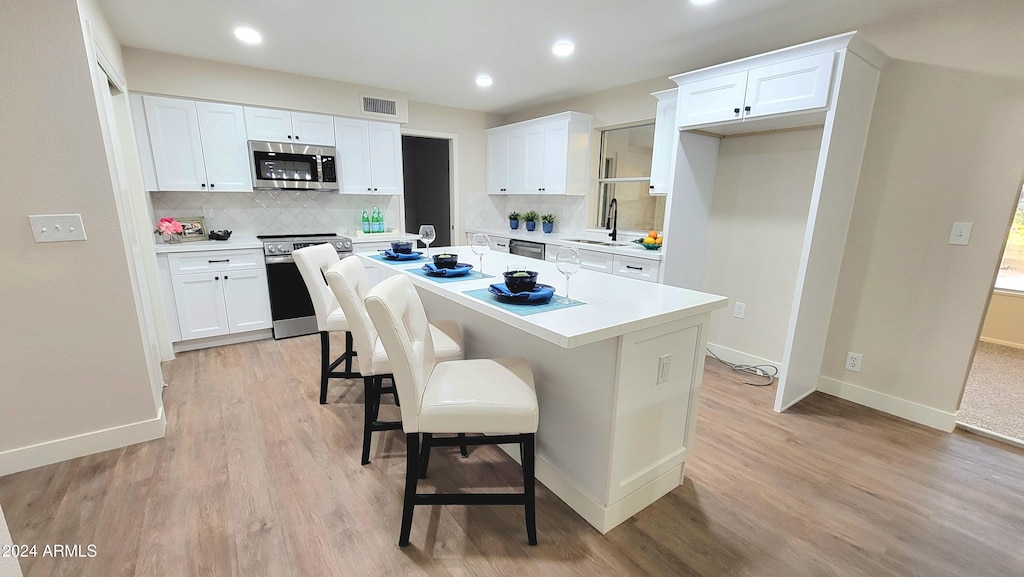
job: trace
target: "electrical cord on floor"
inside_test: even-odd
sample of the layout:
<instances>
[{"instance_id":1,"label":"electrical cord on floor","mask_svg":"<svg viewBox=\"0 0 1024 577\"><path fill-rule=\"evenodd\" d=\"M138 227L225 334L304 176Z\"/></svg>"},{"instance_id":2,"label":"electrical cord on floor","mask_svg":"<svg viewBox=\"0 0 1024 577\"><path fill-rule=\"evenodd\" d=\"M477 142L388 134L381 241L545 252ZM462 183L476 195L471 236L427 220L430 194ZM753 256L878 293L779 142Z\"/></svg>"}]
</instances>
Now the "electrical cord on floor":
<instances>
[{"instance_id":1,"label":"electrical cord on floor","mask_svg":"<svg viewBox=\"0 0 1024 577\"><path fill-rule=\"evenodd\" d=\"M762 383L745 380L741 381L744 384L755 386L768 386L774 383L774 378L778 375L778 370L775 366L769 365L752 365L736 364L725 361L714 354L711 350L706 348L707 354L730 368L734 371L759 377L767 378L769 381Z\"/></svg>"}]
</instances>

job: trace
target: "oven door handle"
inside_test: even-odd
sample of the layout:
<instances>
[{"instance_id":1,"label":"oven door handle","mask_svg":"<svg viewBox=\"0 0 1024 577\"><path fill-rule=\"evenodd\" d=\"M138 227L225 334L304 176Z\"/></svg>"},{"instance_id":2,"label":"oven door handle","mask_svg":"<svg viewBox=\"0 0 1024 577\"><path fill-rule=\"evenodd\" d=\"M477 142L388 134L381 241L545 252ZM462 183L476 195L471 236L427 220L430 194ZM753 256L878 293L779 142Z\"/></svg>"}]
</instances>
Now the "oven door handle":
<instances>
[{"instance_id":1,"label":"oven door handle","mask_svg":"<svg viewBox=\"0 0 1024 577\"><path fill-rule=\"evenodd\" d=\"M283 264L294 263L294 258L289 255L282 255L278 256L265 256L265 264Z\"/></svg>"}]
</instances>

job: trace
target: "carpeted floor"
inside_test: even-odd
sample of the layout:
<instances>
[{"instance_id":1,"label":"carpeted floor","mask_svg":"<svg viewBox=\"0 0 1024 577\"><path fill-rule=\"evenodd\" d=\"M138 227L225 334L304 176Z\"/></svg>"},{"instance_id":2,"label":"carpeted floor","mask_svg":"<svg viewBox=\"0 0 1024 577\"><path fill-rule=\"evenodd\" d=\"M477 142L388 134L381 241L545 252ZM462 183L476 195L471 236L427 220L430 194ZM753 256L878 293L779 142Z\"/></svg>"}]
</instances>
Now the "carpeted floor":
<instances>
[{"instance_id":1,"label":"carpeted floor","mask_svg":"<svg viewBox=\"0 0 1024 577\"><path fill-rule=\"evenodd\" d=\"M1024 350L984 342L980 342L968 379L958 418L962 422L1024 441Z\"/></svg>"}]
</instances>

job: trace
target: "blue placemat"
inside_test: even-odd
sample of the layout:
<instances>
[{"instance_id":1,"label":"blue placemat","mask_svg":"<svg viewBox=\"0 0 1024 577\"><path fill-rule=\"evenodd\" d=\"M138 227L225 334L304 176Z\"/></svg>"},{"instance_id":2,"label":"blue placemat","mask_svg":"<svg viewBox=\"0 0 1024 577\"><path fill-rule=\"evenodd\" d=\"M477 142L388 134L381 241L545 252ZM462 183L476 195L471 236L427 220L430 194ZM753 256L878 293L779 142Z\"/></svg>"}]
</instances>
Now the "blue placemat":
<instances>
[{"instance_id":1,"label":"blue placemat","mask_svg":"<svg viewBox=\"0 0 1024 577\"><path fill-rule=\"evenodd\" d=\"M441 283L454 282L472 280L478 280L482 278L493 278L494 275L482 274L476 271L471 271L467 274L462 276L449 277L433 276L429 275L420 267L415 267L406 270L422 277Z\"/></svg>"},{"instance_id":2,"label":"blue placemat","mask_svg":"<svg viewBox=\"0 0 1024 577\"><path fill-rule=\"evenodd\" d=\"M515 304L499 301L490 293L487 288L474 290L464 291L465 294L503 309L514 313L520 316L524 316L573 307L585 304L583 301L571 300L567 303L560 302L562 297L556 294L548 303L540 304Z\"/></svg>"},{"instance_id":3,"label":"blue placemat","mask_svg":"<svg viewBox=\"0 0 1024 577\"><path fill-rule=\"evenodd\" d=\"M421 263L429 261L426 257L421 255L419 259L399 260L394 260L386 258L382 255L370 255L370 258L376 260L392 265L404 265Z\"/></svg>"}]
</instances>

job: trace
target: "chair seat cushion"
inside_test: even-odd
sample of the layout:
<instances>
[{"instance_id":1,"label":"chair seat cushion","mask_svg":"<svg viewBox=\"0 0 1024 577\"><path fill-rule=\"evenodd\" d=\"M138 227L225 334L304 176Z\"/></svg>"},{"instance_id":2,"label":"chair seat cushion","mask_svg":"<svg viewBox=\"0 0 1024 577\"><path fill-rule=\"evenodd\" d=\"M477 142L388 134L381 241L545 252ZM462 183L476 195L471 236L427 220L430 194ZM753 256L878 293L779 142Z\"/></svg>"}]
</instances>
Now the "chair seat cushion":
<instances>
[{"instance_id":1,"label":"chair seat cushion","mask_svg":"<svg viewBox=\"0 0 1024 577\"><path fill-rule=\"evenodd\" d=\"M464 352L462 344L462 334L460 326L456 321L446 320L440 320L429 323L431 334L435 349L436 362L455 360L460 360L464 358ZM381 340L378 338L375 344L371 362L372 366L368 372L362 372L363 375L382 375L392 373L391 365Z\"/></svg>"},{"instance_id":2,"label":"chair seat cushion","mask_svg":"<svg viewBox=\"0 0 1024 577\"><path fill-rule=\"evenodd\" d=\"M527 360L522 358L501 358L497 359L478 359L446 362L435 365L424 389L418 421L419 432L441 433L480 432L499 434L536 433L539 413L532 371Z\"/></svg>"},{"instance_id":3,"label":"chair seat cushion","mask_svg":"<svg viewBox=\"0 0 1024 577\"><path fill-rule=\"evenodd\" d=\"M323 330L332 332L337 331L349 331L349 324L339 304L338 306L329 312L326 319L326 327L319 327Z\"/></svg>"}]
</instances>

